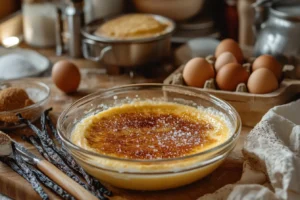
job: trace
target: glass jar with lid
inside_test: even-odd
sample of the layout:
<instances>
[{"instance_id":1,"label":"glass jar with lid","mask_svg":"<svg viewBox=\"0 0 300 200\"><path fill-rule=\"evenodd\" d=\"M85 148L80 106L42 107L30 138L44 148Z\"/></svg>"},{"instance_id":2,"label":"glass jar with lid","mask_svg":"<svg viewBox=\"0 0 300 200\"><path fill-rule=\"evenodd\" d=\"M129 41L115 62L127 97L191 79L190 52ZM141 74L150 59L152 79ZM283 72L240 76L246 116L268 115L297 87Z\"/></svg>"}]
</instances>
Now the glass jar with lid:
<instances>
[{"instance_id":1,"label":"glass jar with lid","mask_svg":"<svg viewBox=\"0 0 300 200\"><path fill-rule=\"evenodd\" d=\"M58 1L52 0L23 0L22 8L23 16L23 30L25 42L29 45L36 47L54 47L56 43L55 35L56 13L56 2Z\"/></svg>"}]
</instances>

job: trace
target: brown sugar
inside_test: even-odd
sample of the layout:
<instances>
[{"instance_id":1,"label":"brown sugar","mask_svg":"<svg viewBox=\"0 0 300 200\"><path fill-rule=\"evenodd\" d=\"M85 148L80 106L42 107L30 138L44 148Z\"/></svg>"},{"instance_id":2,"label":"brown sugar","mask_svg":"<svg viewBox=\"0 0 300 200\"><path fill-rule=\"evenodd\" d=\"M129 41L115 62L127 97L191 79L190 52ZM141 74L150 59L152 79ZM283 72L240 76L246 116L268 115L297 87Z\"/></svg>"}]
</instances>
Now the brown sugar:
<instances>
[{"instance_id":1,"label":"brown sugar","mask_svg":"<svg viewBox=\"0 0 300 200\"><path fill-rule=\"evenodd\" d=\"M15 87L11 87L3 90L0 90L0 112L10 111L23 108L31 105L35 103L30 99L28 95L24 89ZM9 126L10 122L14 124L18 122L18 118L16 117L16 113L2 113L0 116L0 125L3 126ZM30 113L26 112L21 114L26 118L30 116Z\"/></svg>"},{"instance_id":2,"label":"brown sugar","mask_svg":"<svg viewBox=\"0 0 300 200\"><path fill-rule=\"evenodd\" d=\"M31 105L34 103L29 97L25 90L21 88L12 87L0 91L0 112L3 111L8 111L23 108L27 106Z\"/></svg>"}]
</instances>

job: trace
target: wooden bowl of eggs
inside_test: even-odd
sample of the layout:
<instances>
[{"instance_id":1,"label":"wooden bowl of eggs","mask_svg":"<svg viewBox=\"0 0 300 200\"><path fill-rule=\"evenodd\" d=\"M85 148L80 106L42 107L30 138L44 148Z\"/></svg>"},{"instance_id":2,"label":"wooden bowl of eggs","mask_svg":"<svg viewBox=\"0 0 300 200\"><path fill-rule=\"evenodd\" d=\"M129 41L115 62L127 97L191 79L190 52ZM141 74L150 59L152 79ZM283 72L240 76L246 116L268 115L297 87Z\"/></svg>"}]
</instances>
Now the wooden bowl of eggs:
<instances>
[{"instance_id":1,"label":"wooden bowl of eggs","mask_svg":"<svg viewBox=\"0 0 300 200\"><path fill-rule=\"evenodd\" d=\"M262 55L256 58L244 58L243 52L237 43L233 40L229 39L224 39L217 47L215 51L215 55L210 55L204 58L199 57L193 58L184 65L181 66L164 81L165 84L176 84L185 85L198 88L229 102L240 114L243 124L247 126L255 126L261 119L264 114L271 108L277 105L284 104L294 99L296 95L300 92L300 80L286 79L283 70L284 66L279 63L275 58L269 55Z\"/></svg>"}]
</instances>

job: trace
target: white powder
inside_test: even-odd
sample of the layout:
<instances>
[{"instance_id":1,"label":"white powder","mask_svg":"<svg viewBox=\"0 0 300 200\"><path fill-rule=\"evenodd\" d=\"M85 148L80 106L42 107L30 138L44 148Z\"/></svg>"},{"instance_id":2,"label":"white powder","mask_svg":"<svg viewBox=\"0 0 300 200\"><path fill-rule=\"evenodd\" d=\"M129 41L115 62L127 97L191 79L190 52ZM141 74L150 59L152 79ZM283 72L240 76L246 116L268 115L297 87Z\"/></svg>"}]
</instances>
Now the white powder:
<instances>
[{"instance_id":1,"label":"white powder","mask_svg":"<svg viewBox=\"0 0 300 200\"><path fill-rule=\"evenodd\" d=\"M0 79L15 79L28 76L32 76L38 72L38 70L25 56L17 54L9 54L0 57Z\"/></svg>"},{"instance_id":2,"label":"white powder","mask_svg":"<svg viewBox=\"0 0 300 200\"><path fill-rule=\"evenodd\" d=\"M23 9L23 17L24 35L26 43L34 46L43 47L48 47L55 46L56 42L55 29L56 17L56 13L55 4L51 3L35 3L33 4L23 4L22 11Z\"/></svg>"}]
</instances>

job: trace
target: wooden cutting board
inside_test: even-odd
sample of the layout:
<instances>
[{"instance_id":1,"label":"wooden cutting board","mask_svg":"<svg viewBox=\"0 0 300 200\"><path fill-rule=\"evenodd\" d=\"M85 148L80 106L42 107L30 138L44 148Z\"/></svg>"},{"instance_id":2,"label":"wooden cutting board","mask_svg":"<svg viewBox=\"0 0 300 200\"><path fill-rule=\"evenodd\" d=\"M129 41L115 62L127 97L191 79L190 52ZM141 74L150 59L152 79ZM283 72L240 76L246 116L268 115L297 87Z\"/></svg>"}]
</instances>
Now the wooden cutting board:
<instances>
[{"instance_id":1,"label":"wooden cutting board","mask_svg":"<svg viewBox=\"0 0 300 200\"><path fill-rule=\"evenodd\" d=\"M114 195L111 199L124 200L147 200L168 199L179 200L183 199L188 200L193 200L207 193L213 192L224 185L236 182L240 178L242 171L242 164L243 160L241 150L245 136L252 128L243 127L242 133L239 139L237 146L223 164L215 171L210 175L201 180L189 185L179 188L170 190L162 191L144 192L124 190L107 185L107 187L113 191ZM42 81L51 87L51 94L49 107L53 107L52 117L57 118L62 110L69 106L73 102L79 98L87 94L103 88L116 86L117 85L142 82L153 82L156 80L137 77L131 79L126 75L115 77L93 73L85 70L83 74L82 81L79 92L76 93L71 96L68 96L56 89L49 78L35 79ZM39 197L25 180L5 165L0 162L0 192L14 199L26 200L39 199ZM33 133L27 128L10 131L10 136L17 141L22 142L20 135L24 134L28 135ZM60 199L48 190L46 190L51 199ZM30 145L26 144L29 149L34 150Z\"/></svg>"}]
</instances>

